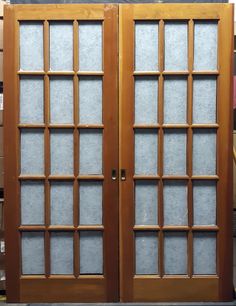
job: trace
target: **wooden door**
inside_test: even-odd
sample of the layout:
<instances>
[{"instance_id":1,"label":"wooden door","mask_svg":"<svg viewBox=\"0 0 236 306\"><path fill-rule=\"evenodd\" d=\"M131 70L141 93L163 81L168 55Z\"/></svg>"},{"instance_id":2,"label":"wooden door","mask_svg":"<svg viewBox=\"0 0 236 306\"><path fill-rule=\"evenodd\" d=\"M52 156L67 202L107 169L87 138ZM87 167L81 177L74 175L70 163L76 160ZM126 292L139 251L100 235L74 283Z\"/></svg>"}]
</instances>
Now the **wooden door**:
<instances>
[{"instance_id":1,"label":"wooden door","mask_svg":"<svg viewBox=\"0 0 236 306\"><path fill-rule=\"evenodd\" d=\"M232 90L233 6L226 4L128 4L120 6L119 18L120 92L120 164L123 177L120 184L120 294L122 301L142 302L167 301L221 301L231 300L233 292L232 275L232 112Z\"/></svg>"},{"instance_id":2,"label":"wooden door","mask_svg":"<svg viewBox=\"0 0 236 306\"><path fill-rule=\"evenodd\" d=\"M4 59L4 88L5 108L4 112L5 132L5 190L6 212L5 216L6 230L6 282L8 302L110 302L118 300L118 181L116 177L118 169L118 132L117 73L118 69L117 56L117 6L113 5L23 5L5 6Z\"/></svg>"}]
</instances>

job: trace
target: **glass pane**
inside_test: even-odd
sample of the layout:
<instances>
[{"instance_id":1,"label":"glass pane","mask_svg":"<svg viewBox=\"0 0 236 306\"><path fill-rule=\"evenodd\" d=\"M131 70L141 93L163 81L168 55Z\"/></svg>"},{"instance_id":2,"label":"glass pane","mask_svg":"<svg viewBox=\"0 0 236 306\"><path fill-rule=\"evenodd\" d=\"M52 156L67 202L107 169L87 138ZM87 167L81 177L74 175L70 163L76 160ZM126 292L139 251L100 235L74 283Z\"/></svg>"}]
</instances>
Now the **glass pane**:
<instances>
[{"instance_id":1,"label":"glass pane","mask_svg":"<svg viewBox=\"0 0 236 306\"><path fill-rule=\"evenodd\" d=\"M80 211L79 215L80 221L79 223L83 225L84 224L102 224L102 197L103 195L102 182L80 182L79 187L79 205Z\"/></svg>"},{"instance_id":2,"label":"glass pane","mask_svg":"<svg viewBox=\"0 0 236 306\"><path fill-rule=\"evenodd\" d=\"M102 65L102 23L99 21L80 21L79 24L79 71L99 71L103 70Z\"/></svg>"},{"instance_id":3,"label":"glass pane","mask_svg":"<svg viewBox=\"0 0 236 306\"><path fill-rule=\"evenodd\" d=\"M39 181L22 181L21 184L21 224L44 224L44 183Z\"/></svg>"},{"instance_id":4,"label":"glass pane","mask_svg":"<svg viewBox=\"0 0 236 306\"><path fill-rule=\"evenodd\" d=\"M103 272L103 240L102 233L97 231L81 231L80 234L80 273L83 274L102 274Z\"/></svg>"},{"instance_id":5,"label":"glass pane","mask_svg":"<svg viewBox=\"0 0 236 306\"><path fill-rule=\"evenodd\" d=\"M216 182L212 181L194 181L193 184L193 197L194 219L194 225L215 225L216 223Z\"/></svg>"},{"instance_id":6,"label":"glass pane","mask_svg":"<svg viewBox=\"0 0 236 306\"><path fill-rule=\"evenodd\" d=\"M167 274L187 274L187 237L186 233L180 232L167 232L169 233L165 233L164 244L164 273Z\"/></svg>"},{"instance_id":7,"label":"glass pane","mask_svg":"<svg viewBox=\"0 0 236 306\"><path fill-rule=\"evenodd\" d=\"M54 225L72 225L73 223L73 182L51 182L51 188L50 199L51 211L50 215L51 219L51 224Z\"/></svg>"},{"instance_id":8,"label":"glass pane","mask_svg":"<svg viewBox=\"0 0 236 306\"><path fill-rule=\"evenodd\" d=\"M27 77L29 76L21 76L20 81L20 123L28 123L35 124L44 122L44 82L42 77L33 76Z\"/></svg>"},{"instance_id":9,"label":"glass pane","mask_svg":"<svg viewBox=\"0 0 236 306\"><path fill-rule=\"evenodd\" d=\"M193 136L193 174L196 175L215 175L216 173L216 133L214 130L208 129L198 129L194 131Z\"/></svg>"},{"instance_id":10,"label":"glass pane","mask_svg":"<svg viewBox=\"0 0 236 306\"><path fill-rule=\"evenodd\" d=\"M51 133L50 137L51 153L51 174L57 175L62 174L73 174L73 132L69 130L65 130L60 129L56 130L52 130Z\"/></svg>"},{"instance_id":11,"label":"glass pane","mask_svg":"<svg viewBox=\"0 0 236 306\"><path fill-rule=\"evenodd\" d=\"M51 263L51 274L73 274L73 233L69 232L52 232L51 235L50 243L51 243L50 247Z\"/></svg>"},{"instance_id":12,"label":"glass pane","mask_svg":"<svg viewBox=\"0 0 236 306\"><path fill-rule=\"evenodd\" d=\"M79 167L81 175L82 174L102 174L102 131L97 129L90 129L88 130L80 130L80 148L79 152L80 160Z\"/></svg>"},{"instance_id":13,"label":"glass pane","mask_svg":"<svg viewBox=\"0 0 236 306\"><path fill-rule=\"evenodd\" d=\"M167 77L164 81L164 123L186 123L187 105L187 80L186 78L178 77Z\"/></svg>"},{"instance_id":14,"label":"glass pane","mask_svg":"<svg viewBox=\"0 0 236 306\"><path fill-rule=\"evenodd\" d=\"M20 70L39 71L44 69L43 56L43 22L28 21L26 22L20 22Z\"/></svg>"},{"instance_id":15,"label":"glass pane","mask_svg":"<svg viewBox=\"0 0 236 306\"><path fill-rule=\"evenodd\" d=\"M98 124L102 123L102 79L97 77L80 77L79 82L79 122L82 124Z\"/></svg>"},{"instance_id":16,"label":"glass pane","mask_svg":"<svg viewBox=\"0 0 236 306\"><path fill-rule=\"evenodd\" d=\"M61 22L54 21L56 22L50 22L50 70L59 71L73 71L73 26L72 22Z\"/></svg>"},{"instance_id":17,"label":"glass pane","mask_svg":"<svg viewBox=\"0 0 236 306\"><path fill-rule=\"evenodd\" d=\"M193 244L193 273L196 274L216 274L216 235L215 233L205 232L200 232L198 233L194 233Z\"/></svg>"},{"instance_id":18,"label":"glass pane","mask_svg":"<svg viewBox=\"0 0 236 306\"><path fill-rule=\"evenodd\" d=\"M164 174L167 175L186 175L186 146L187 138L185 130L176 129L174 130L166 130L164 133Z\"/></svg>"},{"instance_id":19,"label":"glass pane","mask_svg":"<svg viewBox=\"0 0 236 306\"><path fill-rule=\"evenodd\" d=\"M158 223L158 186L156 181L136 181L135 186L135 224L140 225L157 225Z\"/></svg>"},{"instance_id":20,"label":"glass pane","mask_svg":"<svg viewBox=\"0 0 236 306\"><path fill-rule=\"evenodd\" d=\"M143 77L136 77L135 82L135 123L138 124L154 124L158 122L158 78L156 77L150 77L147 76Z\"/></svg>"},{"instance_id":21,"label":"glass pane","mask_svg":"<svg viewBox=\"0 0 236 306\"><path fill-rule=\"evenodd\" d=\"M25 129L21 130L21 174L33 175L35 174L40 175L44 174L44 135L43 130L35 129Z\"/></svg>"},{"instance_id":22,"label":"glass pane","mask_svg":"<svg viewBox=\"0 0 236 306\"><path fill-rule=\"evenodd\" d=\"M218 26L217 22L207 21L196 21L194 29L194 70L217 70L217 55L218 37L217 39L218 33Z\"/></svg>"},{"instance_id":23,"label":"glass pane","mask_svg":"<svg viewBox=\"0 0 236 306\"><path fill-rule=\"evenodd\" d=\"M167 225L187 225L188 223L188 218L187 195L187 183L182 181L165 181L164 184L164 224Z\"/></svg>"},{"instance_id":24,"label":"glass pane","mask_svg":"<svg viewBox=\"0 0 236 306\"><path fill-rule=\"evenodd\" d=\"M165 34L164 32L165 38L165 70L174 71L187 70L188 56L188 27L186 22L165 22Z\"/></svg>"},{"instance_id":25,"label":"glass pane","mask_svg":"<svg viewBox=\"0 0 236 306\"><path fill-rule=\"evenodd\" d=\"M156 130L144 129L140 129L135 131L135 174L144 174L155 175L157 174L158 162L158 135Z\"/></svg>"},{"instance_id":26,"label":"glass pane","mask_svg":"<svg viewBox=\"0 0 236 306\"><path fill-rule=\"evenodd\" d=\"M50 122L56 124L58 123L65 124L73 123L73 79L70 77L51 77L50 80Z\"/></svg>"},{"instance_id":27,"label":"glass pane","mask_svg":"<svg viewBox=\"0 0 236 306\"><path fill-rule=\"evenodd\" d=\"M194 78L193 83L193 123L215 123L216 121L216 77L207 76L201 77L203 76L199 76Z\"/></svg>"},{"instance_id":28,"label":"glass pane","mask_svg":"<svg viewBox=\"0 0 236 306\"><path fill-rule=\"evenodd\" d=\"M135 238L136 252L136 274L158 274L158 241L157 232L136 232Z\"/></svg>"},{"instance_id":29,"label":"glass pane","mask_svg":"<svg viewBox=\"0 0 236 306\"><path fill-rule=\"evenodd\" d=\"M44 274L45 272L44 261L45 263L44 256L44 234L41 232L23 232L21 236L22 260L22 274Z\"/></svg>"},{"instance_id":30,"label":"glass pane","mask_svg":"<svg viewBox=\"0 0 236 306\"><path fill-rule=\"evenodd\" d=\"M135 24L135 71L158 71L158 22L154 21L137 21Z\"/></svg>"}]
</instances>

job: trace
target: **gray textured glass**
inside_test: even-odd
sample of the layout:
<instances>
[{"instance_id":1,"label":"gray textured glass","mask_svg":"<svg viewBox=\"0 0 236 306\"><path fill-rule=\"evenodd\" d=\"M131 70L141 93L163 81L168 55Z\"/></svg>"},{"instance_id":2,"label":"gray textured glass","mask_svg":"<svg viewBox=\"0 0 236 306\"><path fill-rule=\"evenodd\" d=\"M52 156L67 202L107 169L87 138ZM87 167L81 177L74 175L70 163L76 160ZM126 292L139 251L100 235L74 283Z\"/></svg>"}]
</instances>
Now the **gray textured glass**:
<instances>
[{"instance_id":1,"label":"gray textured glass","mask_svg":"<svg viewBox=\"0 0 236 306\"><path fill-rule=\"evenodd\" d=\"M195 129L193 135L193 175L215 175L216 173L216 132L215 130L207 129L201 130L203 129Z\"/></svg>"},{"instance_id":2,"label":"gray textured glass","mask_svg":"<svg viewBox=\"0 0 236 306\"><path fill-rule=\"evenodd\" d=\"M164 135L164 175L186 175L186 144L187 140L186 131L184 130L178 129L175 129L171 130L165 130Z\"/></svg>"},{"instance_id":3,"label":"gray textured glass","mask_svg":"<svg viewBox=\"0 0 236 306\"><path fill-rule=\"evenodd\" d=\"M178 71L187 70L188 60L188 27L187 22L177 22L179 21L173 22L165 22L165 33L164 31L165 39L165 70L170 71Z\"/></svg>"},{"instance_id":4,"label":"gray textured glass","mask_svg":"<svg viewBox=\"0 0 236 306\"><path fill-rule=\"evenodd\" d=\"M102 22L98 21L80 21L79 24L79 71L99 71L103 70L102 66L103 66L102 60L103 56L102 45Z\"/></svg>"},{"instance_id":5,"label":"gray textured glass","mask_svg":"<svg viewBox=\"0 0 236 306\"><path fill-rule=\"evenodd\" d=\"M50 144L51 166L51 174L56 175L63 175L61 174L72 175L73 173L73 132L70 130L57 129L59 130L52 130L50 134Z\"/></svg>"},{"instance_id":6,"label":"gray textured glass","mask_svg":"<svg viewBox=\"0 0 236 306\"><path fill-rule=\"evenodd\" d=\"M216 182L214 181L194 181L193 184L193 208L194 214L193 212L194 220L194 225L215 225L216 223Z\"/></svg>"},{"instance_id":7,"label":"gray textured glass","mask_svg":"<svg viewBox=\"0 0 236 306\"><path fill-rule=\"evenodd\" d=\"M102 207L103 189L102 182L80 182L79 187L79 207L80 211L79 216L79 224L83 225L90 224L102 224Z\"/></svg>"},{"instance_id":8,"label":"gray textured glass","mask_svg":"<svg viewBox=\"0 0 236 306\"><path fill-rule=\"evenodd\" d=\"M135 71L158 71L158 21L136 21L135 24Z\"/></svg>"},{"instance_id":9,"label":"gray textured glass","mask_svg":"<svg viewBox=\"0 0 236 306\"><path fill-rule=\"evenodd\" d=\"M22 262L22 274L43 274L45 273L45 269L44 248L44 233L40 232L23 232L21 236L21 250L22 254L21 258Z\"/></svg>"},{"instance_id":10,"label":"gray textured glass","mask_svg":"<svg viewBox=\"0 0 236 306\"><path fill-rule=\"evenodd\" d=\"M54 22L50 22L50 70L55 71L73 71L73 26L72 22L64 21L56 21Z\"/></svg>"},{"instance_id":11,"label":"gray textured glass","mask_svg":"<svg viewBox=\"0 0 236 306\"><path fill-rule=\"evenodd\" d=\"M167 77L164 81L164 123L186 123L187 107L187 79L183 77Z\"/></svg>"},{"instance_id":12,"label":"gray textured glass","mask_svg":"<svg viewBox=\"0 0 236 306\"><path fill-rule=\"evenodd\" d=\"M42 77L34 76L21 76L20 81L20 123L28 123L35 124L44 122L44 82Z\"/></svg>"},{"instance_id":13,"label":"gray textured glass","mask_svg":"<svg viewBox=\"0 0 236 306\"><path fill-rule=\"evenodd\" d=\"M50 245L50 253L51 261L50 259L51 269L51 274L73 274L73 233L71 232L52 232L51 234Z\"/></svg>"},{"instance_id":14,"label":"gray textured glass","mask_svg":"<svg viewBox=\"0 0 236 306\"><path fill-rule=\"evenodd\" d=\"M143 77L136 77L135 80L135 123L138 124L154 124L158 122L158 78L156 77L152 77L147 76Z\"/></svg>"},{"instance_id":15,"label":"gray textured glass","mask_svg":"<svg viewBox=\"0 0 236 306\"><path fill-rule=\"evenodd\" d=\"M44 134L43 130L39 129L22 129L21 132L21 174L25 175L29 175L29 174L33 175L35 174L40 175L44 174Z\"/></svg>"},{"instance_id":16,"label":"gray textured glass","mask_svg":"<svg viewBox=\"0 0 236 306\"><path fill-rule=\"evenodd\" d=\"M187 274L187 237L186 233L180 232L166 232L164 238L164 274L168 274L177 275Z\"/></svg>"},{"instance_id":17,"label":"gray textured glass","mask_svg":"<svg viewBox=\"0 0 236 306\"><path fill-rule=\"evenodd\" d=\"M193 123L215 123L216 121L216 77L212 76L198 76L193 78Z\"/></svg>"},{"instance_id":18,"label":"gray textured glass","mask_svg":"<svg viewBox=\"0 0 236 306\"><path fill-rule=\"evenodd\" d=\"M88 130L80 130L80 142L79 140L80 145L79 154L80 158L79 165L79 169L81 174L102 174L102 142L103 134L101 130L95 129L90 129Z\"/></svg>"},{"instance_id":19,"label":"gray textured glass","mask_svg":"<svg viewBox=\"0 0 236 306\"><path fill-rule=\"evenodd\" d=\"M145 231L147 232L136 232L135 238L136 270L135 274L158 274L158 241L157 232L149 232Z\"/></svg>"},{"instance_id":20,"label":"gray textured glass","mask_svg":"<svg viewBox=\"0 0 236 306\"><path fill-rule=\"evenodd\" d=\"M30 224L44 224L44 182L38 181L22 181L21 184L21 224L25 225Z\"/></svg>"},{"instance_id":21,"label":"gray textured glass","mask_svg":"<svg viewBox=\"0 0 236 306\"><path fill-rule=\"evenodd\" d=\"M63 76L65 77L51 77L50 80L50 122L56 124L60 123L61 124L73 124L73 80L71 77L67 77Z\"/></svg>"},{"instance_id":22,"label":"gray textured glass","mask_svg":"<svg viewBox=\"0 0 236 306\"><path fill-rule=\"evenodd\" d=\"M214 21L196 21L194 28L194 70L217 70L217 56L218 40L217 35L218 37L218 23Z\"/></svg>"},{"instance_id":23,"label":"gray textured glass","mask_svg":"<svg viewBox=\"0 0 236 306\"><path fill-rule=\"evenodd\" d=\"M73 182L58 182L60 181L54 182L52 180L50 191L51 189L50 196L50 206L51 210L50 212L51 224L54 225L72 225L73 223Z\"/></svg>"},{"instance_id":24,"label":"gray textured glass","mask_svg":"<svg viewBox=\"0 0 236 306\"><path fill-rule=\"evenodd\" d=\"M79 250L80 254L80 273L83 274L102 274L103 272L103 237L102 232L94 231L81 231L80 234L80 246Z\"/></svg>"},{"instance_id":25,"label":"gray textured glass","mask_svg":"<svg viewBox=\"0 0 236 306\"><path fill-rule=\"evenodd\" d=\"M135 131L135 174L154 175L158 174L157 173L158 163L158 135L156 130L143 129L139 129Z\"/></svg>"},{"instance_id":26,"label":"gray textured glass","mask_svg":"<svg viewBox=\"0 0 236 306\"><path fill-rule=\"evenodd\" d=\"M28 21L26 22L20 22L20 70L37 71L41 71L44 69L43 52L43 22Z\"/></svg>"},{"instance_id":27,"label":"gray textured glass","mask_svg":"<svg viewBox=\"0 0 236 306\"><path fill-rule=\"evenodd\" d=\"M164 184L163 198L164 206L164 225L187 225L188 223L188 218L187 195L187 182L183 181L165 181Z\"/></svg>"},{"instance_id":28,"label":"gray textured glass","mask_svg":"<svg viewBox=\"0 0 236 306\"><path fill-rule=\"evenodd\" d=\"M157 181L151 181L147 180L149 181L136 181L135 186L135 224L138 225L157 225L158 223L158 188Z\"/></svg>"},{"instance_id":29,"label":"gray textured glass","mask_svg":"<svg viewBox=\"0 0 236 306\"><path fill-rule=\"evenodd\" d=\"M102 123L102 78L98 77L93 77L90 76L86 77L80 77L79 80L79 123L84 124L98 124Z\"/></svg>"},{"instance_id":30,"label":"gray textured glass","mask_svg":"<svg viewBox=\"0 0 236 306\"><path fill-rule=\"evenodd\" d=\"M207 275L216 274L216 233L212 232L196 232L198 233L194 233L193 240L193 273L196 274L202 274Z\"/></svg>"}]
</instances>

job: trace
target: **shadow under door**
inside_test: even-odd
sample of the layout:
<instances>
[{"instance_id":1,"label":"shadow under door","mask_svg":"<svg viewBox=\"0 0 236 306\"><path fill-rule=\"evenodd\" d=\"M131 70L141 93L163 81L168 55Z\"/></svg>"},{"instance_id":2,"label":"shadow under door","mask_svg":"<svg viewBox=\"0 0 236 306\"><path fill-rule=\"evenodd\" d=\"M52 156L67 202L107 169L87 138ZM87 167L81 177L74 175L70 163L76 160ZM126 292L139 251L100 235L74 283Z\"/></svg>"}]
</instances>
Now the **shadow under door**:
<instances>
[{"instance_id":1,"label":"shadow under door","mask_svg":"<svg viewBox=\"0 0 236 306\"><path fill-rule=\"evenodd\" d=\"M127 4L121 5L99 4L70 4L66 5L6 5L4 19L4 73L5 185L6 269L8 302L91 302L215 301L232 300L232 239L231 208L232 198L231 129L233 6L226 4Z\"/></svg>"}]
</instances>

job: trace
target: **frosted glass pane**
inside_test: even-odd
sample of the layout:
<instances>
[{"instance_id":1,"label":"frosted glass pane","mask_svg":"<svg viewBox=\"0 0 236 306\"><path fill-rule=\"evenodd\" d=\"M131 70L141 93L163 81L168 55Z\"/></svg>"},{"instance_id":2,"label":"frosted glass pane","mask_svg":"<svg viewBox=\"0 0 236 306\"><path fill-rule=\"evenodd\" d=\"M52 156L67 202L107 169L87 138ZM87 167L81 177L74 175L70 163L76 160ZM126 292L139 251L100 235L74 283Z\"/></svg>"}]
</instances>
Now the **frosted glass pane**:
<instances>
[{"instance_id":1,"label":"frosted glass pane","mask_svg":"<svg viewBox=\"0 0 236 306\"><path fill-rule=\"evenodd\" d=\"M51 133L50 138L51 152L51 174L57 175L62 174L73 174L73 132L69 130L64 130L58 129L60 130L52 130Z\"/></svg>"},{"instance_id":2,"label":"frosted glass pane","mask_svg":"<svg viewBox=\"0 0 236 306\"><path fill-rule=\"evenodd\" d=\"M102 182L80 182L79 187L79 203L80 211L79 215L80 219L80 224L102 224L102 199L103 193L102 186Z\"/></svg>"},{"instance_id":3,"label":"frosted glass pane","mask_svg":"<svg viewBox=\"0 0 236 306\"><path fill-rule=\"evenodd\" d=\"M137 232L135 236L136 254L136 274L158 274L158 243L157 232Z\"/></svg>"},{"instance_id":4,"label":"frosted glass pane","mask_svg":"<svg viewBox=\"0 0 236 306\"><path fill-rule=\"evenodd\" d=\"M73 272L73 233L69 232L54 232L52 233L51 234L50 244L51 266L51 274L72 274Z\"/></svg>"},{"instance_id":5,"label":"frosted glass pane","mask_svg":"<svg viewBox=\"0 0 236 306\"><path fill-rule=\"evenodd\" d=\"M167 175L185 175L186 173L186 143L187 139L185 130L182 130L176 129L174 130L166 130L164 134L164 174Z\"/></svg>"},{"instance_id":6,"label":"frosted glass pane","mask_svg":"<svg viewBox=\"0 0 236 306\"><path fill-rule=\"evenodd\" d=\"M20 123L28 123L35 124L44 122L44 85L42 77L33 76L27 77L29 76L22 76L20 79Z\"/></svg>"},{"instance_id":7,"label":"frosted glass pane","mask_svg":"<svg viewBox=\"0 0 236 306\"><path fill-rule=\"evenodd\" d=\"M194 219L194 225L215 225L216 223L216 182L212 181L194 181L193 184L193 197Z\"/></svg>"},{"instance_id":8,"label":"frosted glass pane","mask_svg":"<svg viewBox=\"0 0 236 306\"><path fill-rule=\"evenodd\" d=\"M79 24L79 70L84 71L100 71L103 69L102 66L102 23L98 21L80 21Z\"/></svg>"},{"instance_id":9,"label":"frosted glass pane","mask_svg":"<svg viewBox=\"0 0 236 306\"><path fill-rule=\"evenodd\" d=\"M23 129L21 132L21 174L36 174L40 175L44 174L44 135L43 130L35 129Z\"/></svg>"},{"instance_id":10,"label":"frosted glass pane","mask_svg":"<svg viewBox=\"0 0 236 306\"><path fill-rule=\"evenodd\" d=\"M44 66L43 59L43 22L26 21L28 22L21 22L20 25L20 69L23 70L35 71L43 70Z\"/></svg>"},{"instance_id":11,"label":"frosted glass pane","mask_svg":"<svg viewBox=\"0 0 236 306\"><path fill-rule=\"evenodd\" d=\"M216 121L216 77L206 76L203 77L199 76L200 77L195 77L193 81L193 123L215 123Z\"/></svg>"},{"instance_id":12,"label":"frosted glass pane","mask_svg":"<svg viewBox=\"0 0 236 306\"><path fill-rule=\"evenodd\" d=\"M167 232L169 233L165 233L164 244L164 273L167 274L187 274L187 237L186 233L180 232Z\"/></svg>"},{"instance_id":13,"label":"frosted glass pane","mask_svg":"<svg viewBox=\"0 0 236 306\"><path fill-rule=\"evenodd\" d=\"M73 70L73 27L72 22L63 22L50 22L50 70L59 71L69 71Z\"/></svg>"},{"instance_id":14,"label":"frosted glass pane","mask_svg":"<svg viewBox=\"0 0 236 306\"><path fill-rule=\"evenodd\" d=\"M176 77L169 77L164 80L164 123L186 123L187 107L187 80L186 78Z\"/></svg>"},{"instance_id":15,"label":"frosted glass pane","mask_svg":"<svg viewBox=\"0 0 236 306\"><path fill-rule=\"evenodd\" d=\"M83 274L102 274L103 272L103 240L102 233L97 231L81 231L80 234L80 273Z\"/></svg>"},{"instance_id":16,"label":"frosted glass pane","mask_svg":"<svg viewBox=\"0 0 236 306\"><path fill-rule=\"evenodd\" d=\"M21 184L21 224L44 224L44 183L39 181L22 181Z\"/></svg>"},{"instance_id":17,"label":"frosted glass pane","mask_svg":"<svg viewBox=\"0 0 236 306\"><path fill-rule=\"evenodd\" d=\"M51 182L51 192L50 196L51 204L50 202L51 207L51 211L50 215L51 219L51 224L54 225L72 225L73 223L73 182Z\"/></svg>"},{"instance_id":18,"label":"frosted glass pane","mask_svg":"<svg viewBox=\"0 0 236 306\"><path fill-rule=\"evenodd\" d=\"M214 233L204 232L194 233L193 244L193 273L196 274L216 274L216 234Z\"/></svg>"},{"instance_id":19,"label":"frosted glass pane","mask_svg":"<svg viewBox=\"0 0 236 306\"><path fill-rule=\"evenodd\" d=\"M158 189L157 182L155 181L136 181L135 188L135 224L140 225L157 225L158 223Z\"/></svg>"},{"instance_id":20,"label":"frosted glass pane","mask_svg":"<svg viewBox=\"0 0 236 306\"><path fill-rule=\"evenodd\" d=\"M43 274L45 273L44 262L44 234L41 232L23 232L21 237L22 265L22 274Z\"/></svg>"},{"instance_id":21,"label":"frosted glass pane","mask_svg":"<svg viewBox=\"0 0 236 306\"><path fill-rule=\"evenodd\" d=\"M218 26L217 22L207 21L206 23L205 21L201 22L197 21L194 27L194 70L217 70L217 53L218 37L217 39L218 33Z\"/></svg>"},{"instance_id":22,"label":"frosted glass pane","mask_svg":"<svg viewBox=\"0 0 236 306\"><path fill-rule=\"evenodd\" d=\"M208 129L200 130L202 129L198 129L194 131L193 136L193 174L196 175L215 175L216 173L216 132L213 130Z\"/></svg>"},{"instance_id":23,"label":"frosted glass pane","mask_svg":"<svg viewBox=\"0 0 236 306\"><path fill-rule=\"evenodd\" d=\"M135 123L138 124L154 124L158 122L158 78L145 76L146 77L137 77L135 80Z\"/></svg>"},{"instance_id":24,"label":"frosted glass pane","mask_svg":"<svg viewBox=\"0 0 236 306\"><path fill-rule=\"evenodd\" d=\"M82 174L102 174L102 131L97 129L90 129L88 130L80 130L80 148L79 152L80 160L79 167L81 175Z\"/></svg>"},{"instance_id":25,"label":"frosted glass pane","mask_svg":"<svg viewBox=\"0 0 236 306\"><path fill-rule=\"evenodd\" d=\"M187 70L188 56L188 28L186 22L165 22L165 34L164 32L165 38L165 70L174 71Z\"/></svg>"},{"instance_id":26,"label":"frosted glass pane","mask_svg":"<svg viewBox=\"0 0 236 306\"><path fill-rule=\"evenodd\" d=\"M97 77L80 77L79 82L79 122L82 124L97 124L102 123L102 79Z\"/></svg>"},{"instance_id":27,"label":"frosted glass pane","mask_svg":"<svg viewBox=\"0 0 236 306\"><path fill-rule=\"evenodd\" d=\"M73 79L70 77L54 77L50 78L50 122L55 124L59 123L64 124L69 123L73 124Z\"/></svg>"},{"instance_id":28,"label":"frosted glass pane","mask_svg":"<svg viewBox=\"0 0 236 306\"><path fill-rule=\"evenodd\" d=\"M140 129L135 131L135 173L138 174L151 174L156 175L157 173L158 161L158 136L157 131L153 130L145 130Z\"/></svg>"},{"instance_id":29,"label":"frosted glass pane","mask_svg":"<svg viewBox=\"0 0 236 306\"><path fill-rule=\"evenodd\" d=\"M165 181L164 184L164 224L167 225L187 225L188 223L188 219L187 196L187 183L182 181Z\"/></svg>"},{"instance_id":30,"label":"frosted glass pane","mask_svg":"<svg viewBox=\"0 0 236 306\"><path fill-rule=\"evenodd\" d=\"M140 71L158 71L158 22L154 21L139 21L135 23L135 70Z\"/></svg>"}]
</instances>

